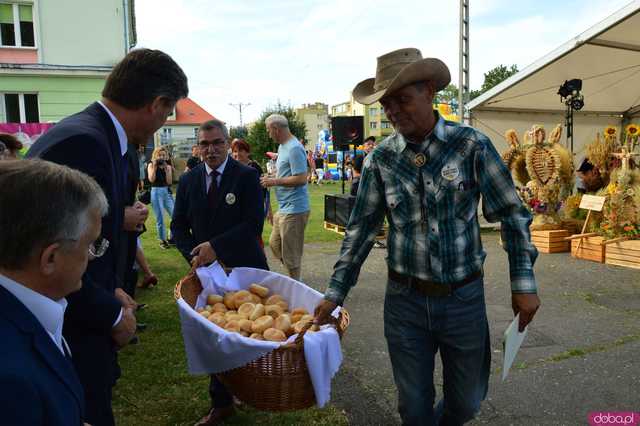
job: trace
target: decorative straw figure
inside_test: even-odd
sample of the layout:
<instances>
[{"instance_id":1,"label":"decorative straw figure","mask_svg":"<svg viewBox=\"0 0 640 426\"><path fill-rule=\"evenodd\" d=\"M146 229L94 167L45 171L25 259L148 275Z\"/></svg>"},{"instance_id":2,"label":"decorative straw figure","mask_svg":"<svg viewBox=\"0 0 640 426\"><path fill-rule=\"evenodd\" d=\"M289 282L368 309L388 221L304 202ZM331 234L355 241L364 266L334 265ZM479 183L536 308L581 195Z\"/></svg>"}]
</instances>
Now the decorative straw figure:
<instances>
[{"instance_id":1,"label":"decorative straw figure","mask_svg":"<svg viewBox=\"0 0 640 426\"><path fill-rule=\"evenodd\" d=\"M530 204L534 213L532 229L559 229L561 221L557 212L560 200L560 179L561 161L559 153L552 146L545 146L546 132L542 126L534 125L531 131L534 145L527 149L525 156L527 170L532 180L525 186L531 191L532 197ZM554 131L554 137L559 139L558 133Z\"/></svg>"}]
</instances>

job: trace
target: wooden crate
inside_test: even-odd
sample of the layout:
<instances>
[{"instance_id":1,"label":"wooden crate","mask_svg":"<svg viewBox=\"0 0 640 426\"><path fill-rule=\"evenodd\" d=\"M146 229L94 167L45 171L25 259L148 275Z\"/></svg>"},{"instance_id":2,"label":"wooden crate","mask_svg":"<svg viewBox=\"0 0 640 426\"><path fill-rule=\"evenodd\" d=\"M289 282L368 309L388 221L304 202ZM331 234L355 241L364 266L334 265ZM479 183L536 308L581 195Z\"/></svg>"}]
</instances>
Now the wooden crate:
<instances>
[{"instance_id":1,"label":"wooden crate","mask_svg":"<svg viewBox=\"0 0 640 426\"><path fill-rule=\"evenodd\" d=\"M640 240L630 240L626 241L623 241L606 245L606 252L605 263L608 264L622 266L631 268L640 269Z\"/></svg>"},{"instance_id":2,"label":"wooden crate","mask_svg":"<svg viewBox=\"0 0 640 426\"><path fill-rule=\"evenodd\" d=\"M324 229L330 231L334 232L343 236L345 235L345 227L340 225L335 224L330 222L324 221L323 224ZM388 227L385 223L380 231L380 233L376 236L376 240L381 241L386 240L388 232Z\"/></svg>"},{"instance_id":3,"label":"wooden crate","mask_svg":"<svg viewBox=\"0 0 640 426\"><path fill-rule=\"evenodd\" d=\"M569 241L565 241L565 237L569 236L568 230L560 230L536 231L531 231L531 235L532 243L535 245L539 252L546 253L551 253L570 252L570 245Z\"/></svg>"},{"instance_id":4,"label":"wooden crate","mask_svg":"<svg viewBox=\"0 0 640 426\"><path fill-rule=\"evenodd\" d=\"M580 239L571 240L571 256L578 258L603 263L605 260L605 246L603 243L603 237L595 236L582 238L582 243Z\"/></svg>"}]
</instances>

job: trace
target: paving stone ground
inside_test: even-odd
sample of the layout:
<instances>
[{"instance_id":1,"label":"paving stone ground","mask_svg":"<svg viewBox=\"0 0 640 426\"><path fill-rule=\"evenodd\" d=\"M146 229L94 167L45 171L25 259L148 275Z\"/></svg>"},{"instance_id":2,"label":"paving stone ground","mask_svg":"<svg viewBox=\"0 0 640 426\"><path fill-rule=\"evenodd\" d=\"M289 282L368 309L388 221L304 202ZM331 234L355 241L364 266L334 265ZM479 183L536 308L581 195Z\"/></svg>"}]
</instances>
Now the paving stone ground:
<instances>
[{"instance_id":1,"label":"paving stone ground","mask_svg":"<svg viewBox=\"0 0 640 426\"><path fill-rule=\"evenodd\" d=\"M502 362L501 342L503 333L513 316L510 305L507 257L499 245L498 233L483 234L484 247L488 255L485 265L485 290L492 341L493 360L489 394L472 425L587 425L587 413L591 411L640 411L640 271L574 259L568 254L541 254L535 266L542 306L530 328L528 336L506 381L502 383L498 370ZM346 412L351 425L388 425L401 424L396 409L396 393L383 332L382 310L386 280L385 249L373 249L362 269L358 285L351 292L345 306L351 314L352 322L343 342L344 363L333 384L332 402ZM324 290L339 250L339 243L320 243L305 245L302 280L318 290ZM282 272L281 266L272 257L268 260L274 270ZM437 389L440 393L442 380L438 364L436 374Z\"/></svg>"}]
</instances>

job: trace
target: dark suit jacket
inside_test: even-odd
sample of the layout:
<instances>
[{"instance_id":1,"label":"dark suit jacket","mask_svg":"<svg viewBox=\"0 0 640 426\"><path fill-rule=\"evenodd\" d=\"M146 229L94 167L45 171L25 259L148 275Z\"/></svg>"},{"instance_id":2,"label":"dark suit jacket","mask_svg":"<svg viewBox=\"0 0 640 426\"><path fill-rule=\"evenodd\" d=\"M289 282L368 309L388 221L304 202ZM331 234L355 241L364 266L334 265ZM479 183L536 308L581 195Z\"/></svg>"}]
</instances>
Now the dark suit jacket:
<instances>
[{"instance_id":1,"label":"dark suit jacket","mask_svg":"<svg viewBox=\"0 0 640 426\"><path fill-rule=\"evenodd\" d=\"M84 398L82 388L71 363L65 357L36 318L22 303L3 287L0 285L0 333L3 349L0 353L0 425L57 425L62 426L83 425Z\"/></svg>"},{"instance_id":2,"label":"dark suit jacket","mask_svg":"<svg viewBox=\"0 0 640 426\"><path fill-rule=\"evenodd\" d=\"M241 266L268 269L264 252L258 242L258 236L262 233L264 218L262 189L260 185L257 170L241 164L229 157L217 192L218 198L214 209L207 200L205 163L201 163L181 177L177 192L171 228L178 249L189 262L192 257L189 252L198 244L209 241L214 249L220 261L229 267Z\"/></svg>"},{"instance_id":3,"label":"dark suit jacket","mask_svg":"<svg viewBox=\"0 0 640 426\"><path fill-rule=\"evenodd\" d=\"M107 113L97 102L82 111L64 119L39 138L27 153L27 157L37 157L79 170L93 177L105 192L109 205L109 214L102 219L102 236L110 241L110 247L103 256L88 263L81 290L66 297L69 303L65 315L64 333L73 353L73 361L86 394L88 423L102 423L101 418L95 419L94 404L102 406L100 413L110 412L110 390L116 379L115 351L110 335L112 327L121 309L121 303L114 297L114 289L120 285L117 275L118 251L122 235L124 210L125 164L114 125Z\"/></svg>"}]
</instances>

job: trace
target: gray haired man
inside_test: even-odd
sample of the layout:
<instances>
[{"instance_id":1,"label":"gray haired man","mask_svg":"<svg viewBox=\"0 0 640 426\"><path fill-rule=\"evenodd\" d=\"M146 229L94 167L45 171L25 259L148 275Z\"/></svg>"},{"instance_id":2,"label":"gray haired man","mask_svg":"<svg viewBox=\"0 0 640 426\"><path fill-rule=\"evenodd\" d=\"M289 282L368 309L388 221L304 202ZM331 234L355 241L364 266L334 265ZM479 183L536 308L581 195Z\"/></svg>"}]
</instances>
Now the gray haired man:
<instances>
[{"instance_id":1,"label":"gray haired man","mask_svg":"<svg viewBox=\"0 0 640 426\"><path fill-rule=\"evenodd\" d=\"M89 176L64 166L39 160L0 161L0 309L0 337L6 350L0 353L0 410L3 424L19 424L82 425L84 418L84 392L71 362L72 354L62 334L64 315L67 305L66 296L79 290L83 285L81 280L89 261L103 255L108 247L106 240L100 238L102 217L108 213L107 200L100 186ZM135 322L122 321L114 331L114 340L125 343L135 331Z\"/></svg>"},{"instance_id":2,"label":"gray haired man","mask_svg":"<svg viewBox=\"0 0 640 426\"><path fill-rule=\"evenodd\" d=\"M276 164L277 172L275 177L262 176L261 181L262 185L267 188L274 186L279 209L273 218L273 227L269 242L273 255L282 261L291 278L299 279L301 272L301 261L304 244L304 233L310 212L307 184L308 169L306 152L303 146L290 131L287 118L278 114L271 114L265 121L269 136L279 144Z\"/></svg>"}]
</instances>

